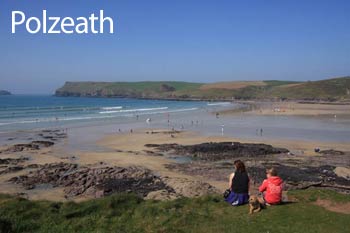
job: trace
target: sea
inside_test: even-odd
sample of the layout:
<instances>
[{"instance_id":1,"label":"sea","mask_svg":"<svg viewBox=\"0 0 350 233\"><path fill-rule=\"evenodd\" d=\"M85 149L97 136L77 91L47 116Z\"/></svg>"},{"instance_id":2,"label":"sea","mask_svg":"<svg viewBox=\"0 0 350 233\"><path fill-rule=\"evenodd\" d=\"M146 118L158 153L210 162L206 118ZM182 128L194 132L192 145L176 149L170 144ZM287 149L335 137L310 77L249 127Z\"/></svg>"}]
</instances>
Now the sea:
<instances>
[{"instance_id":1,"label":"sea","mask_svg":"<svg viewBox=\"0 0 350 233\"><path fill-rule=\"evenodd\" d=\"M10 143L9 138L16 138L19 143L23 133L46 129L54 129L69 130L70 142L75 145L82 144L86 145L107 135L122 132L128 132L138 129L169 129L194 131L206 136L226 136L257 141L264 139L307 141L322 142L341 142L350 143L350 116L339 116L335 119L333 115L325 116L264 116L239 113L232 115L224 115L216 116L216 112L227 109L241 109L244 105L233 102L180 101L135 99L123 98L95 98L73 97L59 97L48 95L12 95L10 96L0 96L0 144Z\"/></svg>"},{"instance_id":2,"label":"sea","mask_svg":"<svg viewBox=\"0 0 350 233\"><path fill-rule=\"evenodd\" d=\"M107 120L112 119L115 121L122 121L127 119L136 118L146 115L151 119L152 115L159 114L167 114L179 112L189 112L206 108L213 105L225 105L230 103L210 103L198 101L178 101L156 100L146 100L122 98L95 98L73 97L59 97L47 95L10 95L8 96L0 96L0 132L35 129L36 128L65 127L65 126L81 124Z\"/></svg>"}]
</instances>

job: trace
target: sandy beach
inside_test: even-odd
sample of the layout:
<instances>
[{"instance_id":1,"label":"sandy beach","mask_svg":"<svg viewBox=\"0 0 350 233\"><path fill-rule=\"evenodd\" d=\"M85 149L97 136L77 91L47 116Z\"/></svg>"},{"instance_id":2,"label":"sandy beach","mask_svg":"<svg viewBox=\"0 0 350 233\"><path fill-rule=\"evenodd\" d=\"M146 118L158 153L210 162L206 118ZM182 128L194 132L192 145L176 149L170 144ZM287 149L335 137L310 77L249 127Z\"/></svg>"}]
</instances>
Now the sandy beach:
<instances>
[{"instance_id":1,"label":"sandy beach","mask_svg":"<svg viewBox=\"0 0 350 233\"><path fill-rule=\"evenodd\" d=\"M196 160L197 159L185 160L189 157L180 154L164 153L144 145L150 144L169 145L175 144L180 145L198 145L202 143L211 143L234 142L262 144L267 144L275 147L288 149L290 152L281 156L259 158L239 157L247 162L248 166L252 164L258 164L262 168L272 161L293 167L297 164L303 163L308 166L323 165L334 165L332 169L337 170L342 177L348 179L349 173L349 155L342 155L337 157L333 155L321 155L313 149L342 151L347 154L350 149L350 143L294 140L280 140L265 138L247 140L228 136L219 136L207 135L194 131L174 131L166 129L134 129L132 133L128 131L106 135L93 143L100 150L65 150L67 143L70 139L69 135L55 146L36 150L26 150L18 152L4 152L0 154L1 159L9 158L13 159L26 158L15 166L20 165L21 169L3 173L0 177L0 185L2 192L21 195L35 200L42 199L61 201L73 199L77 201L91 199L89 195L80 195L67 199L63 187L41 186L28 190L19 184L8 182L11 178L25 175L34 170L29 165L42 166L59 163L76 164L80 167L101 168L108 166L129 167L140 167L151 170L156 176L164 178L174 188L179 190L175 195L194 196L206 194L206 190L188 191L192 189L194 182L200 186L205 183L213 187L219 193L227 188L227 178L233 170L232 164L235 158L215 162ZM174 198L173 196L165 195L156 198ZM329 156L333 156L334 160L327 162ZM251 189L256 191L258 182ZM3 166L2 171L7 170L8 166ZM293 163L288 164L291 160Z\"/></svg>"},{"instance_id":2,"label":"sandy beach","mask_svg":"<svg viewBox=\"0 0 350 233\"><path fill-rule=\"evenodd\" d=\"M301 188L321 184L325 170L328 177L323 185L343 192L350 189L350 145L346 136L349 132L348 115L350 111L349 105L284 103L254 103L237 109L237 105L221 107L215 107L210 110L202 109L192 112L183 112L152 115L152 124L145 121L151 116L132 117L121 122L116 120L102 121L89 124L67 127L10 132L1 135L2 141L0 157L0 188L2 193L9 193L35 200L44 199L58 201L74 200L79 201L94 198L117 189L115 185L106 182L110 179L121 179L123 190L129 190L129 184L122 182L138 180L143 184L154 188L142 194L145 199L173 199L181 196L194 197L212 193L221 193L228 187L228 176L233 170L233 160L240 159L245 161L253 179L251 193L257 192L257 187L264 177L264 168L272 166L279 167L290 184L289 189ZM195 151L207 145L214 146L212 155L205 149L200 153ZM243 111L247 106L254 107L249 111ZM121 168L126 169L123 173L118 173ZM333 119L336 112L337 122ZM232 148L226 146L232 143Z\"/></svg>"},{"instance_id":3,"label":"sandy beach","mask_svg":"<svg viewBox=\"0 0 350 233\"><path fill-rule=\"evenodd\" d=\"M322 103L300 102L258 102L246 101L248 102L242 102L251 106L244 111L248 114L263 115L270 115L293 116L317 116L328 115L337 117L338 116L350 116L350 104L342 103ZM242 111L232 110L226 110L220 112L223 114L235 114Z\"/></svg>"}]
</instances>

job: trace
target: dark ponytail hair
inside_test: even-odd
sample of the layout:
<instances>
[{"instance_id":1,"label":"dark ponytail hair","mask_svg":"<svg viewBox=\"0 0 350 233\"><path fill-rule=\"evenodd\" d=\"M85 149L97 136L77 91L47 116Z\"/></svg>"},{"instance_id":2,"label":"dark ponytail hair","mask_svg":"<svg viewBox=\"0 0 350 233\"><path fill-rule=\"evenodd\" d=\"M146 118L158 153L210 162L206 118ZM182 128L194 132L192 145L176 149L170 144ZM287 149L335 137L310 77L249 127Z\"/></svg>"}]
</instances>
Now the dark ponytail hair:
<instances>
[{"instance_id":1,"label":"dark ponytail hair","mask_svg":"<svg viewBox=\"0 0 350 233\"><path fill-rule=\"evenodd\" d=\"M237 160L235 161L234 162L234 166L236 167L236 171L241 172L241 173L246 172L246 169L244 164L241 160Z\"/></svg>"}]
</instances>

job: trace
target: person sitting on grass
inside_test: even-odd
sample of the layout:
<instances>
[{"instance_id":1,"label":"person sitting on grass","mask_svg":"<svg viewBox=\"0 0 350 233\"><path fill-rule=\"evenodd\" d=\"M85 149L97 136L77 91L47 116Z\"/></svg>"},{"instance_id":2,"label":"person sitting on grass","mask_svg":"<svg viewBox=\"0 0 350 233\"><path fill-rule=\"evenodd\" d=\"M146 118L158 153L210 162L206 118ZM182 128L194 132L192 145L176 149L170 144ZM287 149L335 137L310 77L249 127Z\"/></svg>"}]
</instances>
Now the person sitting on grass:
<instances>
[{"instance_id":1,"label":"person sitting on grass","mask_svg":"<svg viewBox=\"0 0 350 233\"><path fill-rule=\"evenodd\" d=\"M283 180L277 175L277 172L275 168L271 168L266 170L266 173L267 179L264 180L262 184L259 188L259 192L263 193L263 198L266 205L271 205L280 204L282 200L282 198Z\"/></svg>"},{"instance_id":2,"label":"person sitting on grass","mask_svg":"<svg viewBox=\"0 0 350 233\"><path fill-rule=\"evenodd\" d=\"M249 178L244 164L241 160L237 160L233 162L235 167L235 172L230 175L229 180L229 188L231 192L230 193L224 200L234 206L242 205L248 203L249 197Z\"/></svg>"}]
</instances>

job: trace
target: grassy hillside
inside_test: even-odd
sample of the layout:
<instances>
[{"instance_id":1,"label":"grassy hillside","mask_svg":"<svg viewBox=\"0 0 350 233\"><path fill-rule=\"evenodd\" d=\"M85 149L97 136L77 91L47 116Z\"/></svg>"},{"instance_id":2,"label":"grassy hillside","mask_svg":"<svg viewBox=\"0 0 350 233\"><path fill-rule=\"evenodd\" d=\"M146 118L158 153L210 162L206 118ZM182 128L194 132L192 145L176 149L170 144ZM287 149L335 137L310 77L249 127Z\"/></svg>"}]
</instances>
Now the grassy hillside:
<instances>
[{"instance_id":1,"label":"grassy hillside","mask_svg":"<svg viewBox=\"0 0 350 233\"><path fill-rule=\"evenodd\" d=\"M248 81L222 82L206 84L202 83L172 82L79 82L66 82L64 86L55 91L57 96L79 96L112 97L148 98L171 99L203 99L207 100L256 99L270 99L309 100L340 101L346 101L350 100L350 77L339 78L308 82L278 81L279 80L261 81Z\"/></svg>"},{"instance_id":2,"label":"grassy hillside","mask_svg":"<svg viewBox=\"0 0 350 233\"><path fill-rule=\"evenodd\" d=\"M177 93L189 93L193 90L198 89L202 84L197 83L175 82L108 82L66 82L64 86L56 91L56 95L63 96L85 96L108 97L123 97L146 98L172 98L172 97L176 98L175 94L180 95ZM182 97L186 99L186 96Z\"/></svg>"},{"instance_id":3,"label":"grassy hillside","mask_svg":"<svg viewBox=\"0 0 350 233\"><path fill-rule=\"evenodd\" d=\"M32 201L0 195L0 232L62 232L66 233L73 232L138 232L198 232L202 233L209 232L271 232L275 233L304 232L336 233L349 232L350 226L349 217L350 215L332 212L314 204L317 199L330 200L335 203L349 205L350 199L349 195L343 195L330 191L308 190L306 191L295 191L288 195L297 202L277 206L269 207L261 212L253 215L248 215L248 206L233 207L224 202L220 196L214 196L191 199L187 198L164 202L154 201L145 201L133 195L119 195L78 203L71 202L63 203L57 203L45 201Z\"/></svg>"}]
</instances>

